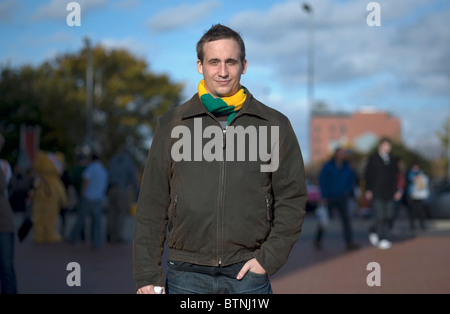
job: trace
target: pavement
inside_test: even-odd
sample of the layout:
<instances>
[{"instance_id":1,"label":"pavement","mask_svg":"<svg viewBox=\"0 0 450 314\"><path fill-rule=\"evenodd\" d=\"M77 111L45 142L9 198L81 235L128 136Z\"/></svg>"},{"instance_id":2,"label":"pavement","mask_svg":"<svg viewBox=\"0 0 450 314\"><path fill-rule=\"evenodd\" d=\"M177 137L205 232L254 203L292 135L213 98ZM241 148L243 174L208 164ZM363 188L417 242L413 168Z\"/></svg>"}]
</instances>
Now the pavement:
<instances>
[{"instance_id":1,"label":"pavement","mask_svg":"<svg viewBox=\"0 0 450 314\"><path fill-rule=\"evenodd\" d=\"M390 235L393 245L389 250L381 250L370 245L367 235L370 218L362 216L352 217L352 223L355 240L360 246L358 250L347 251L344 244L338 217L332 217L323 240L323 249L317 250L313 244L316 221L312 214L308 214L303 225L302 235L294 247L287 262L271 279L274 294L446 294L450 293L450 230L450 220L429 220L427 231L418 231L414 234L409 230L406 214L400 214ZM134 285L132 274L132 250L133 216L129 215L125 222L124 235L125 241L121 243L105 243L101 249L93 250L88 240L74 244L66 242L50 244L34 244L32 230L23 242L15 241L15 265L19 294L134 294ZM79 285L68 285L74 280L72 262L79 263ZM75 220L75 214L68 214L64 232L66 236ZM15 213L17 228L22 220L22 213Z\"/></svg>"}]
</instances>

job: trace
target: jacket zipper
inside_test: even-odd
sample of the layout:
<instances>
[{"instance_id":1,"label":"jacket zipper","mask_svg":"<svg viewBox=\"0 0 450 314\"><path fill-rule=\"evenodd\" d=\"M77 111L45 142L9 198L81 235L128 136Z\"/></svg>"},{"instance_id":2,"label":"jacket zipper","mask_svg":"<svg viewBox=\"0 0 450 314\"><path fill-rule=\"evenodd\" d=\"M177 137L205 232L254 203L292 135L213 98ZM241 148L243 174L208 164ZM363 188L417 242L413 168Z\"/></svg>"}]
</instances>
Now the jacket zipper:
<instances>
[{"instance_id":1,"label":"jacket zipper","mask_svg":"<svg viewBox=\"0 0 450 314\"><path fill-rule=\"evenodd\" d=\"M225 189L224 191L225 183L225 170L226 164L225 160L226 156L225 155L221 162L220 185L219 202L219 206L217 219L218 233L217 237L218 241L218 266L221 267L222 265L223 243L223 215L225 199ZM225 151L226 145L226 126L223 130L223 150L224 148L223 154L227 155Z\"/></svg>"},{"instance_id":2,"label":"jacket zipper","mask_svg":"<svg viewBox=\"0 0 450 314\"><path fill-rule=\"evenodd\" d=\"M226 126L223 130L223 149L227 148L226 147Z\"/></svg>"},{"instance_id":3,"label":"jacket zipper","mask_svg":"<svg viewBox=\"0 0 450 314\"><path fill-rule=\"evenodd\" d=\"M224 202L225 196L224 198L225 175L225 155L222 159L220 169L220 183L218 199L217 220L217 232L216 236L217 258L217 262L219 267L223 266L222 265L223 228L223 212ZM226 143L226 128L224 129L221 124L214 115L209 112L207 114L222 128L223 132L223 148L225 151ZM226 154L224 150L222 154Z\"/></svg>"}]
</instances>

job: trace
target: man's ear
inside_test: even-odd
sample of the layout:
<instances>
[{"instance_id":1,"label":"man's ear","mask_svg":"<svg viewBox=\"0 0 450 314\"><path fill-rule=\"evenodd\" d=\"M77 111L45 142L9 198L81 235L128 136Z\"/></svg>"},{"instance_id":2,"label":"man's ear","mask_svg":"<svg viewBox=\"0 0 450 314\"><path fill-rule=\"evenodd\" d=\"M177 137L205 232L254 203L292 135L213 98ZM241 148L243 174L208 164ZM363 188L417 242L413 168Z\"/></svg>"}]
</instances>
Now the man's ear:
<instances>
[{"instance_id":1,"label":"man's ear","mask_svg":"<svg viewBox=\"0 0 450 314\"><path fill-rule=\"evenodd\" d=\"M202 61L198 59L197 62L197 68L199 73L202 74L203 74L203 72Z\"/></svg>"},{"instance_id":2,"label":"man's ear","mask_svg":"<svg viewBox=\"0 0 450 314\"><path fill-rule=\"evenodd\" d=\"M242 74L245 74L246 72L247 67L248 63L246 59L245 58L242 62Z\"/></svg>"}]
</instances>

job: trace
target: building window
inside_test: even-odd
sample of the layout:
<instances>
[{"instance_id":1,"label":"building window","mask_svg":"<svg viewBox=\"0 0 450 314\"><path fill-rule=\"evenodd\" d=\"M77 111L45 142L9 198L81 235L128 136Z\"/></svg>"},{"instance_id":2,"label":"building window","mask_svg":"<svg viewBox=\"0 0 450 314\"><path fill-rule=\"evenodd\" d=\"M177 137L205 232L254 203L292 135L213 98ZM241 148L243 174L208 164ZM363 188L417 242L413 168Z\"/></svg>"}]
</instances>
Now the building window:
<instances>
[{"instance_id":1,"label":"building window","mask_svg":"<svg viewBox=\"0 0 450 314\"><path fill-rule=\"evenodd\" d=\"M329 133L334 134L336 130L336 129L335 125L330 125L329 128Z\"/></svg>"}]
</instances>

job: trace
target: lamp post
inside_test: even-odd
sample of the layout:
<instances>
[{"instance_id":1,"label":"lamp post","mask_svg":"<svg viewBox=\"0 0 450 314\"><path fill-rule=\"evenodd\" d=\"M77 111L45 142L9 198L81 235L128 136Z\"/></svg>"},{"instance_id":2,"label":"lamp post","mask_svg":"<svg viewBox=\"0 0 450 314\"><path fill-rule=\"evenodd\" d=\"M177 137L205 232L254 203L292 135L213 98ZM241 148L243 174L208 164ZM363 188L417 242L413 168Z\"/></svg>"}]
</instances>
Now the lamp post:
<instances>
[{"instance_id":1,"label":"lamp post","mask_svg":"<svg viewBox=\"0 0 450 314\"><path fill-rule=\"evenodd\" d=\"M308 54L307 52L308 58L307 69L308 79L307 96L309 105L311 110L313 105L314 99L314 23L314 16L312 7L308 3L304 3L302 7L305 12L309 15L308 30Z\"/></svg>"},{"instance_id":2,"label":"lamp post","mask_svg":"<svg viewBox=\"0 0 450 314\"><path fill-rule=\"evenodd\" d=\"M447 159L447 180L450 180L450 114L447 120ZM448 77L449 81L449 86L450 84L450 74ZM450 96L450 87L449 89L449 96ZM450 101L450 97L449 97L449 101Z\"/></svg>"},{"instance_id":3,"label":"lamp post","mask_svg":"<svg viewBox=\"0 0 450 314\"><path fill-rule=\"evenodd\" d=\"M307 119L309 134L309 141L311 141L312 130L311 129L311 114L313 109L314 103L314 27L313 8L307 3L302 4L302 9L309 15L308 28L308 41L307 64L307 74L308 78L307 87L307 95L308 107L307 111L308 115ZM309 144L310 150L309 154L311 161L312 149L312 143Z\"/></svg>"},{"instance_id":4,"label":"lamp post","mask_svg":"<svg viewBox=\"0 0 450 314\"><path fill-rule=\"evenodd\" d=\"M93 123L92 119L93 107L93 54L89 38L85 38L85 43L87 51L86 74L86 85L85 83L86 91L86 118L85 143L86 149L91 149L93 140Z\"/></svg>"}]
</instances>

